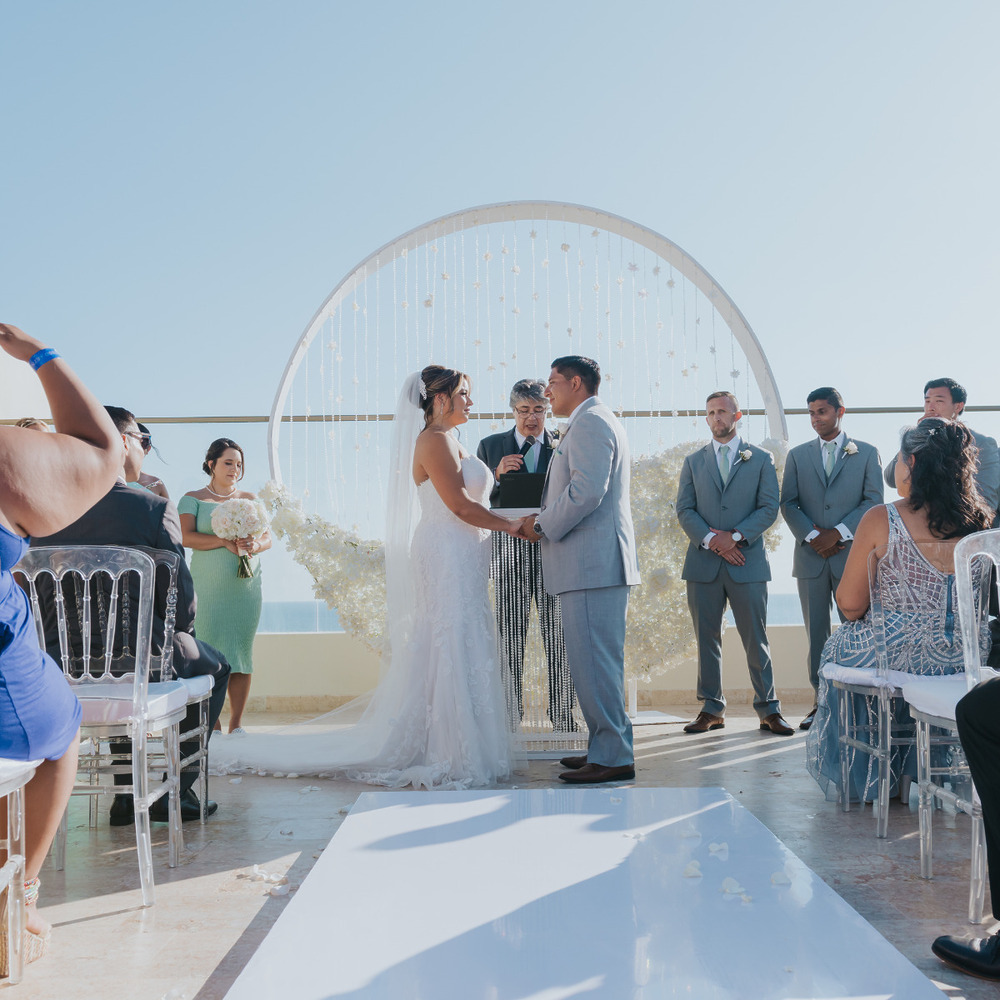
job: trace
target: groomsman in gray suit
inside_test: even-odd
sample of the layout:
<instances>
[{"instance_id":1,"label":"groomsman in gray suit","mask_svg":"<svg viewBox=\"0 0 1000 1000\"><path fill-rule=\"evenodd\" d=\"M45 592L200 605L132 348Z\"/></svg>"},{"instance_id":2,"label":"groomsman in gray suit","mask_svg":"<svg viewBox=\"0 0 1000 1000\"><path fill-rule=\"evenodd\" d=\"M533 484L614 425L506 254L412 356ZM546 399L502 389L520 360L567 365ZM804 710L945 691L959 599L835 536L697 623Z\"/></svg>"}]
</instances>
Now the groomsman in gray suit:
<instances>
[{"instance_id":1,"label":"groomsman in gray suit","mask_svg":"<svg viewBox=\"0 0 1000 1000\"><path fill-rule=\"evenodd\" d=\"M822 649L831 632L830 608L844 569L853 535L864 512L883 502L882 472L878 452L872 445L847 437L840 425L845 412L841 395L834 387L819 387L806 397L812 426L819 437L790 450L785 466L780 497L780 510L795 539L793 565L808 642L808 676L814 691L814 707L798 728L808 730L816 713L815 703Z\"/></svg>"},{"instance_id":2,"label":"groomsman in gray suit","mask_svg":"<svg viewBox=\"0 0 1000 1000\"><path fill-rule=\"evenodd\" d=\"M555 416L567 418L547 473L540 513L523 524L521 533L540 542L545 590L560 597L564 634L571 675L589 732L587 755L562 758L567 770L558 777L569 783L596 783L635 778L632 728L624 705L624 641L629 588L640 582L630 505L630 453L624 429L609 407L596 396L602 375L596 361L578 355L554 360L546 390Z\"/></svg>"},{"instance_id":3,"label":"groomsman in gray suit","mask_svg":"<svg viewBox=\"0 0 1000 1000\"><path fill-rule=\"evenodd\" d=\"M779 494L774 459L768 451L747 444L735 432L742 415L735 395L719 390L708 397L705 416L714 440L685 459L680 476L676 507L678 519L690 541L682 573L698 642L698 699L704 704L696 719L683 728L686 733L703 733L724 727L725 698L721 678L722 624L728 600L745 650L761 729L785 737L795 732L782 717L773 682L773 672L766 632L767 582L772 578L762 536L778 517Z\"/></svg>"},{"instance_id":4,"label":"groomsman in gray suit","mask_svg":"<svg viewBox=\"0 0 1000 1000\"><path fill-rule=\"evenodd\" d=\"M943 377L931 380L924 386L924 417L936 417L952 420L960 419L967 401L967 390L951 378ZM992 509L996 510L1000 501L1000 453L996 439L970 429L979 451L977 463L976 484L981 495ZM885 469L885 483L895 489L895 461L890 461Z\"/></svg>"}]
</instances>

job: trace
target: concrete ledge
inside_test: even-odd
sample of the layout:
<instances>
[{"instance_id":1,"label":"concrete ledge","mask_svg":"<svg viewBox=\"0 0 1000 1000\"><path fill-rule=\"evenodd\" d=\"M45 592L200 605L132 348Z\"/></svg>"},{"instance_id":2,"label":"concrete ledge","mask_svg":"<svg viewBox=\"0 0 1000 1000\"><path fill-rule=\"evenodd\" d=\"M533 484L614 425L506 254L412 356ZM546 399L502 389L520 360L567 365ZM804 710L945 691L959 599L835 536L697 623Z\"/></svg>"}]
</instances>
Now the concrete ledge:
<instances>
[{"instance_id":1,"label":"concrete ledge","mask_svg":"<svg viewBox=\"0 0 1000 1000\"><path fill-rule=\"evenodd\" d=\"M248 707L252 712L315 713L330 711L374 687L379 677L379 659L356 640L344 633L261 633L255 639L253 687ZM774 626L768 630L778 697L785 703L811 704L814 696L807 679L805 630L803 626ZM638 705L645 708L696 704L697 662L691 657L650 682L638 684ZM727 699L733 705L750 705L753 699L744 653L736 628L727 629L723 638L723 684Z\"/></svg>"}]
</instances>

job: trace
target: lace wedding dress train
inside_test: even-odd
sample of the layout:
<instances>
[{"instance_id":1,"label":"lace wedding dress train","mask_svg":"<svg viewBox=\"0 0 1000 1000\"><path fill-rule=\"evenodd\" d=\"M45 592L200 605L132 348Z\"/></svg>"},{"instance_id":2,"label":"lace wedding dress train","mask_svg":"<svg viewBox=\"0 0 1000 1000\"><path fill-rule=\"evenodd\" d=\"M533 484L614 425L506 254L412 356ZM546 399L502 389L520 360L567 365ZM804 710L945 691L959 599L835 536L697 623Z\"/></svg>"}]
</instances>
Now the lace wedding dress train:
<instances>
[{"instance_id":1,"label":"lace wedding dress train","mask_svg":"<svg viewBox=\"0 0 1000 1000\"><path fill-rule=\"evenodd\" d=\"M213 772L258 771L325 776L340 774L355 780L391 787L458 789L491 785L508 777L512 768L513 746L499 667L493 615L488 597L489 532L464 523L448 509L429 480L416 488L421 513L410 543L408 592L413 605L407 642L394 646L384 675L356 724L342 725L351 705L307 724L274 732L212 740L210 753ZM486 504L492 484L492 473L477 457L466 457L461 462L467 493ZM390 594L389 615L396 614Z\"/></svg>"}]
</instances>

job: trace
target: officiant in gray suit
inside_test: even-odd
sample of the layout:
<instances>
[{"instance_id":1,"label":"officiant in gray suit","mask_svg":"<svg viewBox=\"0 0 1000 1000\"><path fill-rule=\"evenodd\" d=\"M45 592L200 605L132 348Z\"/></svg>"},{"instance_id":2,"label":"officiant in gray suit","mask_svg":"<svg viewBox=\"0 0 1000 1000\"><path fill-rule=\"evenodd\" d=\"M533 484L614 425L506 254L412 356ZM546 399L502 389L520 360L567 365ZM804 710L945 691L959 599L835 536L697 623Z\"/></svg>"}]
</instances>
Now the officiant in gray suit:
<instances>
[{"instance_id":1,"label":"officiant in gray suit","mask_svg":"<svg viewBox=\"0 0 1000 1000\"><path fill-rule=\"evenodd\" d=\"M735 433L742 415L737 399L731 392L713 392L706 401L706 419L714 440L685 459L680 476L676 507L678 520L690 540L682 572L697 639L698 655L698 699L704 704L701 713L683 729L689 733L703 733L723 727L726 703L722 682L722 626L727 600L731 608L746 654L761 730L784 736L795 732L782 717L774 687L772 666L766 631L767 585L771 575L762 535L778 518L779 492L773 456L768 451L749 445Z\"/></svg>"},{"instance_id":2,"label":"officiant in gray suit","mask_svg":"<svg viewBox=\"0 0 1000 1000\"><path fill-rule=\"evenodd\" d=\"M792 573L796 580L808 642L808 676L814 692L814 706L798 728L808 730L816 713L815 702L823 647L831 632L830 612L857 526L866 510L883 502L882 468L876 447L848 437L840 426L845 412L842 396L834 387L821 387L808 394L807 401L811 424L818 437L790 450L786 461L780 495L780 511L795 539ZM841 621L846 620L837 608Z\"/></svg>"},{"instance_id":3,"label":"officiant in gray suit","mask_svg":"<svg viewBox=\"0 0 1000 1000\"><path fill-rule=\"evenodd\" d=\"M580 356L566 356L553 361L546 391L554 414L567 420L552 457L542 496L541 512L523 523L525 537L540 540L545 590L560 596L566 649L577 697L589 730L587 755L563 758L562 781L581 784L632 779L635 775L631 725L624 705L624 641L629 588L640 582L630 504L630 453L624 429L609 407L596 396L602 378L597 361Z\"/></svg>"},{"instance_id":4,"label":"officiant in gray suit","mask_svg":"<svg viewBox=\"0 0 1000 1000\"><path fill-rule=\"evenodd\" d=\"M548 715L555 732L572 732L576 730L572 712L574 694L566 654L559 598L545 592L540 549L524 539L511 537L501 532L493 532L491 574L493 578L496 616L501 655L509 683L512 720L523 718L523 669L526 638L532 599L538 611L540 630L548 668ZM528 473L546 474L556 443L544 426L549 407L545 392L545 383L538 379L520 379L511 389L510 404L515 424L510 430L485 437L479 444L477 455L493 472L496 482L489 499L492 507L500 505L500 476Z\"/></svg>"}]
</instances>

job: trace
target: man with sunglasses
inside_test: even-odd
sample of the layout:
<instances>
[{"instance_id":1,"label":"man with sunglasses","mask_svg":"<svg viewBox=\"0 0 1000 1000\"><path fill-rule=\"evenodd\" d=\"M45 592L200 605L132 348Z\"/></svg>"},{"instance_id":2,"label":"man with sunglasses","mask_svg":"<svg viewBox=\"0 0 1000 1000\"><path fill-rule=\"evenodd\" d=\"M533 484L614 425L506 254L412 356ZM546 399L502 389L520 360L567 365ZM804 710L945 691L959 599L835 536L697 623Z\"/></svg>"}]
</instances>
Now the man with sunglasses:
<instances>
[{"instance_id":1,"label":"man with sunglasses","mask_svg":"<svg viewBox=\"0 0 1000 1000\"><path fill-rule=\"evenodd\" d=\"M512 690L512 717L523 718L523 667L525 643L532 598L537 606L548 667L548 716L556 732L571 732L576 730L572 715L574 694L566 654L558 597L546 593L543 585L540 550L525 540L494 532L492 572L495 584L495 603L501 652ZM511 389L510 402L515 426L508 431L488 436L480 442L477 455L493 472L496 482L490 498L491 506L498 506L500 499L500 477L507 474L546 473L556 440L544 429L549 403L544 394L545 382L535 379L521 379Z\"/></svg>"}]
</instances>

